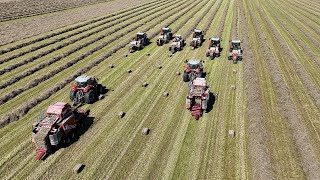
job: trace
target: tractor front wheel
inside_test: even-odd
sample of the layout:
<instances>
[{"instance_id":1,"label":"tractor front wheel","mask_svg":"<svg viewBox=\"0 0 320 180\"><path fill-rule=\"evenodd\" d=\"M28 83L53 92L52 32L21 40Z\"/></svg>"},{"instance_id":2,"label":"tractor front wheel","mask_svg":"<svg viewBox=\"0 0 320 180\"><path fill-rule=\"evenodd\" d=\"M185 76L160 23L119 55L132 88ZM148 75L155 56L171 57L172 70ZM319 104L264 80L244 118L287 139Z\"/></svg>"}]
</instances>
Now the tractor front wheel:
<instances>
[{"instance_id":1,"label":"tractor front wheel","mask_svg":"<svg viewBox=\"0 0 320 180\"><path fill-rule=\"evenodd\" d=\"M95 94L93 90L90 90L86 93L85 93L84 97L86 105L87 104L92 104L93 103L95 98Z\"/></svg>"},{"instance_id":2,"label":"tractor front wheel","mask_svg":"<svg viewBox=\"0 0 320 180\"><path fill-rule=\"evenodd\" d=\"M189 80L189 76L187 72L184 72L183 76L183 80L184 82L188 82Z\"/></svg>"}]
</instances>

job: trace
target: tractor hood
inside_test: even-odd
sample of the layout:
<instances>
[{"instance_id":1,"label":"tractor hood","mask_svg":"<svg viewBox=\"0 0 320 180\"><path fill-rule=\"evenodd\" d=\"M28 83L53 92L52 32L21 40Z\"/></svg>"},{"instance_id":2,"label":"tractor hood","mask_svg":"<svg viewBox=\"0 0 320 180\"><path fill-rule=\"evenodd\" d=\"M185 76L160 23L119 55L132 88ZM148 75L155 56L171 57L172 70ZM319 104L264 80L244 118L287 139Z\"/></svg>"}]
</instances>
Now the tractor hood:
<instances>
[{"instance_id":1,"label":"tractor hood","mask_svg":"<svg viewBox=\"0 0 320 180\"><path fill-rule=\"evenodd\" d=\"M135 46L139 44L141 42L137 41L131 41L130 44L131 46Z\"/></svg>"}]
</instances>

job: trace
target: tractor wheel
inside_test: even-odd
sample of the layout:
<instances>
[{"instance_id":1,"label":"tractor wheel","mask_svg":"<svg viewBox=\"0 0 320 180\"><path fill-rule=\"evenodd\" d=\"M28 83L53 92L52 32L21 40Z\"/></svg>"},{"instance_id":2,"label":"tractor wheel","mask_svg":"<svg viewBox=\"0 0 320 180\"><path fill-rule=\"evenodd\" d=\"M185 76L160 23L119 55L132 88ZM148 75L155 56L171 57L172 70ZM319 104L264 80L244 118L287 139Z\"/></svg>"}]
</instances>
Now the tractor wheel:
<instances>
[{"instance_id":1,"label":"tractor wheel","mask_svg":"<svg viewBox=\"0 0 320 180\"><path fill-rule=\"evenodd\" d=\"M103 86L101 84L97 84L98 95L103 93Z\"/></svg>"},{"instance_id":2,"label":"tractor wheel","mask_svg":"<svg viewBox=\"0 0 320 180\"><path fill-rule=\"evenodd\" d=\"M95 98L95 94L93 90L90 90L86 93L85 93L84 97L86 105L87 104L92 104L93 103Z\"/></svg>"},{"instance_id":3,"label":"tractor wheel","mask_svg":"<svg viewBox=\"0 0 320 180\"><path fill-rule=\"evenodd\" d=\"M175 47L172 47L171 49L171 53L174 54L175 52Z\"/></svg>"},{"instance_id":4,"label":"tractor wheel","mask_svg":"<svg viewBox=\"0 0 320 180\"><path fill-rule=\"evenodd\" d=\"M71 101L73 101L74 97L75 99L75 94L73 90L70 90L70 92L69 96Z\"/></svg>"},{"instance_id":5,"label":"tractor wheel","mask_svg":"<svg viewBox=\"0 0 320 180\"><path fill-rule=\"evenodd\" d=\"M211 54L211 59L212 61L215 57L214 53L212 56Z\"/></svg>"},{"instance_id":6,"label":"tractor wheel","mask_svg":"<svg viewBox=\"0 0 320 180\"><path fill-rule=\"evenodd\" d=\"M184 72L183 76L183 80L184 82L188 82L189 80L189 76L187 72Z\"/></svg>"}]
</instances>

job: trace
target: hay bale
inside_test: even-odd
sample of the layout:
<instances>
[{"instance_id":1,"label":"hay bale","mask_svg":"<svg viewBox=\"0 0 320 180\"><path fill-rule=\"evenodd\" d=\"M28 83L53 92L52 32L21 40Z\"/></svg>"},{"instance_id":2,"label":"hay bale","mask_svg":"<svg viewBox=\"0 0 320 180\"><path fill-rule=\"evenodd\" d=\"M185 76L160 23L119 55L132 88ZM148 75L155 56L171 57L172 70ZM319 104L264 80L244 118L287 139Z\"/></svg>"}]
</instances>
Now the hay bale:
<instances>
[{"instance_id":1,"label":"hay bale","mask_svg":"<svg viewBox=\"0 0 320 180\"><path fill-rule=\"evenodd\" d=\"M231 85L231 89L234 90L236 89L236 86L235 85Z\"/></svg>"},{"instance_id":2,"label":"hay bale","mask_svg":"<svg viewBox=\"0 0 320 180\"><path fill-rule=\"evenodd\" d=\"M235 137L235 131L233 130L229 130L229 135L231 138Z\"/></svg>"},{"instance_id":3,"label":"hay bale","mask_svg":"<svg viewBox=\"0 0 320 180\"><path fill-rule=\"evenodd\" d=\"M127 70L128 73L131 73L133 71L131 70Z\"/></svg>"},{"instance_id":4,"label":"hay bale","mask_svg":"<svg viewBox=\"0 0 320 180\"><path fill-rule=\"evenodd\" d=\"M147 84L146 82L142 84L142 87L147 87L148 86L148 82Z\"/></svg>"},{"instance_id":5,"label":"hay bale","mask_svg":"<svg viewBox=\"0 0 320 180\"><path fill-rule=\"evenodd\" d=\"M150 129L148 128L143 128L142 131L143 136L144 135L148 135L150 133Z\"/></svg>"},{"instance_id":6,"label":"hay bale","mask_svg":"<svg viewBox=\"0 0 320 180\"><path fill-rule=\"evenodd\" d=\"M165 97L169 96L169 93L168 92L164 92L163 95Z\"/></svg>"},{"instance_id":7,"label":"hay bale","mask_svg":"<svg viewBox=\"0 0 320 180\"><path fill-rule=\"evenodd\" d=\"M181 73L180 72L176 72L176 74L178 77Z\"/></svg>"},{"instance_id":8,"label":"hay bale","mask_svg":"<svg viewBox=\"0 0 320 180\"><path fill-rule=\"evenodd\" d=\"M147 53L146 56L150 56L150 53Z\"/></svg>"},{"instance_id":9,"label":"hay bale","mask_svg":"<svg viewBox=\"0 0 320 180\"><path fill-rule=\"evenodd\" d=\"M160 65L159 64L158 69L161 69L163 67Z\"/></svg>"},{"instance_id":10,"label":"hay bale","mask_svg":"<svg viewBox=\"0 0 320 180\"><path fill-rule=\"evenodd\" d=\"M236 74L237 72L237 70L233 69L233 74Z\"/></svg>"},{"instance_id":11,"label":"hay bale","mask_svg":"<svg viewBox=\"0 0 320 180\"><path fill-rule=\"evenodd\" d=\"M125 112L121 111L121 113L120 111L118 115L120 119L124 117L125 116Z\"/></svg>"},{"instance_id":12,"label":"hay bale","mask_svg":"<svg viewBox=\"0 0 320 180\"><path fill-rule=\"evenodd\" d=\"M127 53L126 55L125 53L124 57L128 57Z\"/></svg>"},{"instance_id":13,"label":"hay bale","mask_svg":"<svg viewBox=\"0 0 320 180\"><path fill-rule=\"evenodd\" d=\"M81 164L77 164L73 169L74 173L78 173L77 174L79 173L84 169L85 165Z\"/></svg>"},{"instance_id":14,"label":"hay bale","mask_svg":"<svg viewBox=\"0 0 320 180\"><path fill-rule=\"evenodd\" d=\"M115 66L113 64L109 64L109 68L113 68Z\"/></svg>"},{"instance_id":15,"label":"hay bale","mask_svg":"<svg viewBox=\"0 0 320 180\"><path fill-rule=\"evenodd\" d=\"M172 57L172 54L170 54L167 56Z\"/></svg>"}]
</instances>

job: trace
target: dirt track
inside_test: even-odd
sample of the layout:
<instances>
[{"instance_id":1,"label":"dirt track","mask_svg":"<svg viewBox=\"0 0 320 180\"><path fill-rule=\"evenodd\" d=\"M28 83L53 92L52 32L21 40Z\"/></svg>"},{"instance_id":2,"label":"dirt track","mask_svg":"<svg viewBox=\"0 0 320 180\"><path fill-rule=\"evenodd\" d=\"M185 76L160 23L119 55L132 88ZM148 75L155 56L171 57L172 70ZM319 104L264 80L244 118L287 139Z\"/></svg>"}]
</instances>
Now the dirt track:
<instances>
[{"instance_id":1,"label":"dirt track","mask_svg":"<svg viewBox=\"0 0 320 180\"><path fill-rule=\"evenodd\" d=\"M130 7L146 2L153 0L134 0L136 1L128 0L115 0L108 2L95 4L78 8L67 10L26 18L19 19L14 21L9 21L0 23L0 45L6 44L15 41L42 33L46 32L66 26L79 22L87 20L113 12Z\"/></svg>"}]
</instances>

